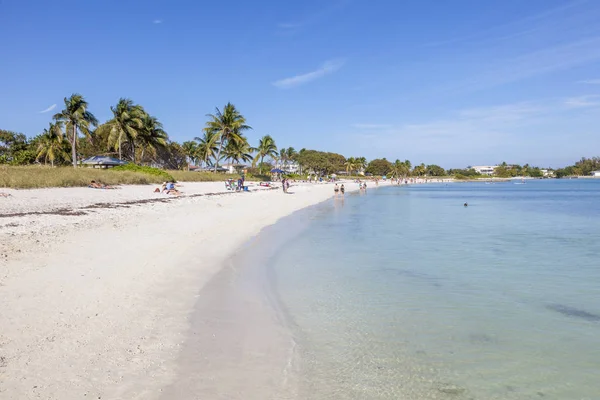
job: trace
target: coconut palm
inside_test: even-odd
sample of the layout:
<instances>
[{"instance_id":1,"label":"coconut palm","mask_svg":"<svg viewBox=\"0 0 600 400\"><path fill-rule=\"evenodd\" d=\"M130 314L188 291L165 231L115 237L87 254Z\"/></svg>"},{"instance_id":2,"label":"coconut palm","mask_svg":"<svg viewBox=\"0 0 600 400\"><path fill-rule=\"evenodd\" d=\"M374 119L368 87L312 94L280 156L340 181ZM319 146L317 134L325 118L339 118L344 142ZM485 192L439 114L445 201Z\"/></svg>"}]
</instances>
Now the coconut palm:
<instances>
[{"instance_id":1,"label":"coconut palm","mask_svg":"<svg viewBox=\"0 0 600 400\"><path fill-rule=\"evenodd\" d=\"M135 141L139 133L143 130L144 124L142 120L145 113L141 107L133 104L131 99L121 98L115 107L110 107L114 118L98 127L98 130L101 134L108 130L108 145L118 151L119 159L122 160L122 147L124 141L129 143L133 161L135 162Z\"/></svg>"},{"instance_id":2,"label":"coconut palm","mask_svg":"<svg viewBox=\"0 0 600 400\"><path fill-rule=\"evenodd\" d=\"M59 113L55 114L53 118L56 122L64 125L70 134L69 140L71 144L73 167L77 168L77 144L78 134L81 133L89 138L91 134L90 128L97 125L98 121L92 113L88 111L88 104L80 94L73 94L68 98L64 98L65 108Z\"/></svg>"},{"instance_id":3,"label":"coconut palm","mask_svg":"<svg viewBox=\"0 0 600 400\"><path fill-rule=\"evenodd\" d=\"M54 166L54 161L58 158L69 159L68 151L65 151L61 123L59 121L55 124L50 123L48 128L44 130L38 142L36 159L38 160L43 157L45 165L49 160L53 168Z\"/></svg>"},{"instance_id":4,"label":"coconut palm","mask_svg":"<svg viewBox=\"0 0 600 400\"><path fill-rule=\"evenodd\" d=\"M345 165L347 175L349 176L352 171L356 168L357 164L357 162L355 158L351 157L345 160L344 167Z\"/></svg>"},{"instance_id":5,"label":"coconut palm","mask_svg":"<svg viewBox=\"0 0 600 400\"><path fill-rule=\"evenodd\" d=\"M136 142L138 146L142 148L140 159L143 162L145 152L148 151L155 157L158 149L167 146L168 135L164 130L162 125L157 118L150 115L144 112L141 117L142 125L142 129L138 131Z\"/></svg>"},{"instance_id":6,"label":"coconut palm","mask_svg":"<svg viewBox=\"0 0 600 400\"><path fill-rule=\"evenodd\" d=\"M355 167L359 172L363 173L366 168L368 163L367 164L367 159L364 157L359 157L355 158L355 160L356 164Z\"/></svg>"},{"instance_id":7,"label":"coconut palm","mask_svg":"<svg viewBox=\"0 0 600 400\"><path fill-rule=\"evenodd\" d=\"M194 139L198 142L197 149L197 155L198 159L201 163L204 162L208 167L210 159L215 159L219 148L219 134L215 132L205 131L203 138L197 137Z\"/></svg>"},{"instance_id":8,"label":"coconut palm","mask_svg":"<svg viewBox=\"0 0 600 400\"><path fill-rule=\"evenodd\" d=\"M260 160L260 164L259 165L260 169L259 173L262 174L263 161L265 157L269 157L276 158L278 154L276 144L273 138L269 135L264 135L259 141L259 145L254 149L257 153L252 164L256 165L257 161Z\"/></svg>"},{"instance_id":9,"label":"coconut palm","mask_svg":"<svg viewBox=\"0 0 600 400\"><path fill-rule=\"evenodd\" d=\"M188 164L187 168L189 171L189 164L192 163L197 164L198 156L197 158L198 150L198 143L195 141L186 141L182 143L182 148L185 154L188 159Z\"/></svg>"},{"instance_id":10,"label":"coconut palm","mask_svg":"<svg viewBox=\"0 0 600 400\"><path fill-rule=\"evenodd\" d=\"M249 162L252 161L252 154L251 154L253 150L244 136L241 135L234 140L230 140L225 147L223 152L224 158L230 160L231 163Z\"/></svg>"},{"instance_id":11,"label":"coconut palm","mask_svg":"<svg viewBox=\"0 0 600 400\"><path fill-rule=\"evenodd\" d=\"M222 112L217 107L215 114L208 114L209 119L204 130L206 132L218 133L218 138L219 146L215 160L214 172L216 172L223 148L229 141L238 139L237 137L241 136L245 130L252 129L246 123L245 117L237 110L233 104L227 102Z\"/></svg>"}]
</instances>

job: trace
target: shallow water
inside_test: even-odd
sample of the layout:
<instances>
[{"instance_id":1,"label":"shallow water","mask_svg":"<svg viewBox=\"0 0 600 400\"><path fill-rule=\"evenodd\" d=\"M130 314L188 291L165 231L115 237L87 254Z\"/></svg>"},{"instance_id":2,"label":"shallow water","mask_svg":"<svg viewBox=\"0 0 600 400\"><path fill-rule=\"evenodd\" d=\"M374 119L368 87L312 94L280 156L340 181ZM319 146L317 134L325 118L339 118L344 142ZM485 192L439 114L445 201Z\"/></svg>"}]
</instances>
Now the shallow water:
<instances>
[{"instance_id":1,"label":"shallow water","mask_svg":"<svg viewBox=\"0 0 600 400\"><path fill-rule=\"evenodd\" d=\"M600 181L573 181L529 181L525 185L465 183L371 189L366 195L353 194L318 207L309 225L276 247L265 262L274 301L287 329L291 331L295 345L294 370L297 374L299 399L596 399L600 394L600 218ZM285 222L294 230L293 218Z\"/></svg>"}]
</instances>

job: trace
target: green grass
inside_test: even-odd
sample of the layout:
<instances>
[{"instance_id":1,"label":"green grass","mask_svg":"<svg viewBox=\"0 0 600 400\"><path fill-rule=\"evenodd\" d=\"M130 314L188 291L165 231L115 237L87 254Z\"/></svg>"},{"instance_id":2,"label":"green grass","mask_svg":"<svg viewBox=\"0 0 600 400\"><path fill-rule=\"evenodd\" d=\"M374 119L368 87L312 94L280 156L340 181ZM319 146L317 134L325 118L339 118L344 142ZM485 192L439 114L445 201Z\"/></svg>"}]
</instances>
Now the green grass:
<instances>
[{"instance_id":1,"label":"green grass","mask_svg":"<svg viewBox=\"0 0 600 400\"><path fill-rule=\"evenodd\" d=\"M241 175L237 174L228 174L208 172L197 172L187 171L169 170L168 173L174 177L177 182L207 182L224 181L231 178L236 179ZM264 175L260 175L246 174L246 181L269 181L271 176Z\"/></svg>"},{"instance_id":2,"label":"green grass","mask_svg":"<svg viewBox=\"0 0 600 400\"><path fill-rule=\"evenodd\" d=\"M208 182L223 181L230 178L238 179L239 175L207 172L167 171L155 168L128 164L128 165L107 169L61 167L33 166L18 166L0 165L0 188L11 188L22 189L60 187L86 187L93 180L99 183L109 185L146 184L155 184L173 180L181 182ZM249 175L245 178L249 181L265 181L271 178L267 176L255 175Z\"/></svg>"},{"instance_id":3,"label":"green grass","mask_svg":"<svg viewBox=\"0 0 600 400\"><path fill-rule=\"evenodd\" d=\"M152 167L146 166L142 166L130 163L124 165L115 167L110 170L113 171L129 171L147 174L160 178L163 181L173 181L175 178L170 174L164 170Z\"/></svg>"},{"instance_id":4,"label":"green grass","mask_svg":"<svg viewBox=\"0 0 600 400\"><path fill-rule=\"evenodd\" d=\"M91 180L108 185L133 184L152 184L164 182L165 178L141 172L129 171L119 171L88 168L56 167L54 168L42 166L12 166L0 165L0 187L7 188L27 189L32 188L65 187L75 187L88 186Z\"/></svg>"}]
</instances>

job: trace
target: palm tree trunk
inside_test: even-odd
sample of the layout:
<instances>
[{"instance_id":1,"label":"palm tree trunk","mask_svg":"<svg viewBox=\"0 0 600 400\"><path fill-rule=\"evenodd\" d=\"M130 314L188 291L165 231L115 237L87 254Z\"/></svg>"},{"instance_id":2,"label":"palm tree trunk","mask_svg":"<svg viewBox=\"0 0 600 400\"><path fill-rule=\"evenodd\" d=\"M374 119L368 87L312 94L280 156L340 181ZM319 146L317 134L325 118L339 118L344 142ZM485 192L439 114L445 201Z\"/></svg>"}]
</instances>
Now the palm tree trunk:
<instances>
[{"instance_id":1,"label":"palm tree trunk","mask_svg":"<svg viewBox=\"0 0 600 400\"><path fill-rule=\"evenodd\" d=\"M119 141L118 145L119 149L119 160L122 160L121 142L121 135L119 135Z\"/></svg>"},{"instance_id":2,"label":"palm tree trunk","mask_svg":"<svg viewBox=\"0 0 600 400\"><path fill-rule=\"evenodd\" d=\"M77 134L76 136L77 129L76 124L73 124L73 134L72 149L72 153L73 167L77 169Z\"/></svg>"},{"instance_id":3,"label":"palm tree trunk","mask_svg":"<svg viewBox=\"0 0 600 400\"><path fill-rule=\"evenodd\" d=\"M215 162L214 171L216 174L218 166L218 165L223 144L223 136L221 133L219 142L220 140L219 148Z\"/></svg>"},{"instance_id":4,"label":"palm tree trunk","mask_svg":"<svg viewBox=\"0 0 600 400\"><path fill-rule=\"evenodd\" d=\"M264 156L261 156L261 160L259 170L259 174L262 175L262 171L263 163Z\"/></svg>"}]
</instances>

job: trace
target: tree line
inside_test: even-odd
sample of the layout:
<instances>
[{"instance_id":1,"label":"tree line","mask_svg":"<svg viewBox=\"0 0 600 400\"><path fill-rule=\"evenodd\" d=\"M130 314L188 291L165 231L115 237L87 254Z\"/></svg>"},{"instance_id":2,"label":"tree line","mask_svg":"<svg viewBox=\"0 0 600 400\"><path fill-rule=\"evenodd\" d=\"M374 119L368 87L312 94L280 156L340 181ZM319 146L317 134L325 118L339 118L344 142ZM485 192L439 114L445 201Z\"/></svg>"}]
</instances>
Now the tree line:
<instances>
[{"instance_id":1,"label":"tree line","mask_svg":"<svg viewBox=\"0 0 600 400\"><path fill-rule=\"evenodd\" d=\"M309 149L279 148L272 136L266 135L260 138L256 146L251 146L245 134L252 129L238 109L230 103L206 116L207 120L200 136L180 144L170 139L159 120L130 99L122 98L111 109L112 117L101 124L90 111L87 101L78 93L64 99L63 109L53 117L47 128L30 140L23 134L0 129L0 164L24 165L38 163L54 166L72 164L75 168L82 159L98 155L112 156L133 163L167 169L185 169L191 164L217 172L222 161L237 164L251 164L254 173L263 174L276 167L286 170L291 164L295 164L299 173L312 173L322 176L338 173L353 175L362 174L403 178L408 177L431 177L454 176L458 178L474 178L482 176L472 168L447 170L435 164L421 164L413 166L409 160L391 162L384 158L369 161L364 157L346 157L340 154ZM494 176L505 178L520 176L543 177L543 171L538 167L503 163L495 169ZM584 158L572 165L555 171L557 177L573 175L588 175L595 170L600 170L600 157Z\"/></svg>"}]
</instances>

